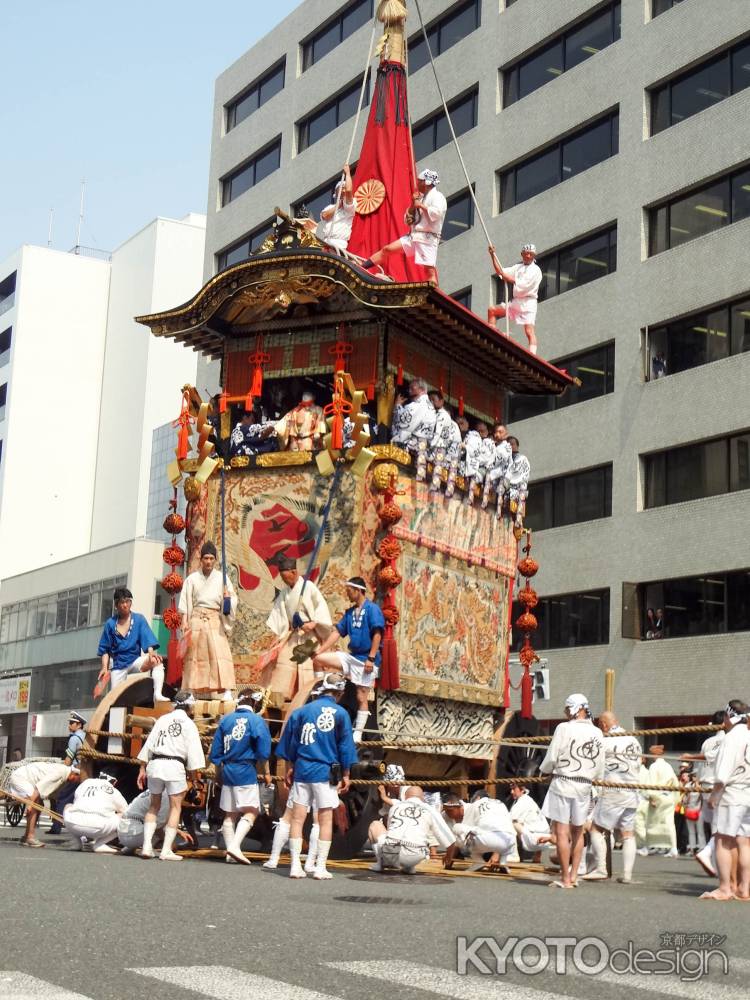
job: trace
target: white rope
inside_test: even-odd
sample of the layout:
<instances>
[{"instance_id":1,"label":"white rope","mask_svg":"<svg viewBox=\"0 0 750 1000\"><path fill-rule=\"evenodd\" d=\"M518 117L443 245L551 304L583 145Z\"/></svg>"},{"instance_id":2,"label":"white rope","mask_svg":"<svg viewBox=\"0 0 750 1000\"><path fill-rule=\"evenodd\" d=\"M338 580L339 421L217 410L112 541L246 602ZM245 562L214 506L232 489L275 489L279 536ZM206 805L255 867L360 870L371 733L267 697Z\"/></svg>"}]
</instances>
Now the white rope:
<instances>
[{"instance_id":1,"label":"white rope","mask_svg":"<svg viewBox=\"0 0 750 1000\"><path fill-rule=\"evenodd\" d=\"M493 246L491 238L486 225L473 188L453 125L447 103L439 78L420 6L419 0L415 0L415 5L420 21L423 36L430 63L451 135L466 181L471 199L488 243L488 249ZM506 336L510 337L508 310L508 293L507 282L503 281L504 292Z\"/></svg>"},{"instance_id":2,"label":"white rope","mask_svg":"<svg viewBox=\"0 0 750 1000\"><path fill-rule=\"evenodd\" d=\"M350 163L357 132L362 109L364 104L364 97L368 79L376 30L378 22L374 19L368 50L368 54L360 91L359 101L350 143L345 163Z\"/></svg>"}]
</instances>

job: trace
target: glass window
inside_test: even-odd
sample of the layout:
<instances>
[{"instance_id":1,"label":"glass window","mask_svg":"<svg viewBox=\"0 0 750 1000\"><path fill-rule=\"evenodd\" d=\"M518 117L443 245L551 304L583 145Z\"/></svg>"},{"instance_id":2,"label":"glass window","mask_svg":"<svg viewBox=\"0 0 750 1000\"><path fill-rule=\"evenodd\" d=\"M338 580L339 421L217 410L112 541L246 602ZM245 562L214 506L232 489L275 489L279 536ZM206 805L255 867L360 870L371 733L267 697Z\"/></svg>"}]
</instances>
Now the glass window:
<instances>
[{"instance_id":1,"label":"glass window","mask_svg":"<svg viewBox=\"0 0 750 1000\"><path fill-rule=\"evenodd\" d=\"M535 611L540 624L539 649L560 648L605 644L609 643L609 589L582 593L541 598Z\"/></svg>"},{"instance_id":2,"label":"glass window","mask_svg":"<svg viewBox=\"0 0 750 1000\"><path fill-rule=\"evenodd\" d=\"M309 118L300 133L299 149L303 150L323 138L337 127L337 107L334 103Z\"/></svg>"},{"instance_id":3,"label":"glass window","mask_svg":"<svg viewBox=\"0 0 750 1000\"><path fill-rule=\"evenodd\" d=\"M652 0L652 19L667 11L683 2L683 0Z\"/></svg>"},{"instance_id":4,"label":"glass window","mask_svg":"<svg viewBox=\"0 0 750 1000\"><path fill-rule=\"evenodd\" d=\"M730 95L730 56L726 54L693 71L687 76L671 84L671 107L670 126L702 111Z\"/></svg>"},{"instance_id":5,"label":"glass window","mask_svg":"<svg viewBox=\"0 0 750 1000\"><path fill-rule=\"evenodd\" d=\"M334 49L341 42L341 25L338 20L327 28L323 29L313 42L310 52L310 58L305 68L317 62Z\"/></svg>"},{"instance_id":6,"label":"glass window","mask_svg":"<svg viewBox=\"0 0 750 1000\"><path fill-rule=\"evenodd\" d=\"M270 174L279 168L280 164L280 144L277 144L258 157L255 162L255 171L254 184L257 184Z\"/></svg>"},{"instance_id":7,"label":"glass window","mask_svg":"<svg viewBox=\"0 0 750 1000\"><path fill-rule=\"evenodd\" d=\"M510 394L507 419L510 424L550 411L583 402L613 392L615 381L615 343L609 343L579 354L562 358L553 362L555 366L566 371L572 376L581 380L581 386L571 385L562 396L548 397L527 396Z\"/></svg>"},{"instance_id":8,"label":"glass window","mask_svg":"<svg viewBox=\"0 0 750 1000\"><path fill-rule=\"evenodd\" d=\"M610 231L597 235L568 249L562 249L559 253L559 292L562 293L606 275L615 269L611 258Z\"/></svg>"},{"instance_id":9,"label":"glass window","mask_svg":"<svg viewBox=\"0 0 750 1000\"><path fill-rule=\"evenodd\" d=\"M544 152L520 165L515 170L516 179L513 205L522 202L554 186L560 182L560 149L556 147L551 150Z\"/></svg>"},{"instance_id":10,"label":"glass window","mask_svg":"<svg viewBox=\"0 0 750 1000\"><path fill-rule=\"evenodd\" d=\"M257 154L254 158L237 170L222 180L222 204L226 205L257 184L280 166L281 139L279 137L274 144Z\"/></svg>"},{"instance_id":11,"label":"glass window","mask_svg":"<svg viewBox=\"0 0 750 1000\"><path fill-rule=\"evenodd\" d=\"M285 62L277 69L261 80L258 86L259 96L259 106L263 105L284 88L285 80Z\"/></svg>"},{"instance_id":12,"label":"glass window","mask_svg":"<svg viewBox=\"0 0 750 1000\"><path fill-rule=\"evenodd\" d=\"M613 32L613 9L605 9L600 14L576 28L567 33L565 40L565 69L569 70L594 55L614 41Z\"/></svg>"},{"instance_id":13,"label":"glass window","mask_svg":"<svg viewBox=\"0 0 750 1000\"><path fill-rule=\"evenodd\" d=\"M729 200L729 181L720 181L707 187L676 200L670 205L669 224L669 246L675 247L721 228L729 222L730 205Z\"/></svg>"},{"instance_id":14,"label":"glass window","mask_svg":"<svg viewBox=\"0 0 750 1000\"><path fill-rule=\"evenodd\" d=\"M237 126L284 88L285 80L285 59L284 59L252 84L248 90L226 106L226 127L228 131Z\"/></svg>"},{"instance_id":15,"label":"glass window","mask_svg":"<svg viewBox=\"0 0 750 1000\"><path fill-rule=\"evenodd\" d=\"M331 204L333 199L333 192L335 185L340 178L340 174L330 180L291 205L291 211L293 215L298 216L302 214L303 209L306 209L310 216L319 217L321 210Z\"/></svg>"},{"instance_id":16,"label":"glass window","mask_svg":"<svg viewBox=\"0 0 750 1000\"><path fill-rule=\"evenodd\" d=\"M348 88L331 101L298 123L298 150L301 152L333 131L342 123L355 115L358 107L361 88L361 80ZM365 90L363 104L367 104L369 100L369 80Z\"/></svg>"},{"instance_id":17,"label":"glass window","mask_svg":"<svg viewBox=\"0 0 750 1000\"><path fill-rule=\"evenodd\" d=\"M10 327L0 333L0 368L9 363L10 359L10 350L12 338L12 329Z\"/></svg>"},{"instance_id":18,"label":"glass window","mask_svg":"<svg viewBox=\"0 0 750 1000\"><path fill-rule=\"evenodd\" d=\"M737 222L750 216L750 170L746 170L733 176L732 181L732 197L731 218L732 222Z\"/></svg>"},{"instance_id":19,"label":"glass window","mask_svg":"<svg viewBox=\"0 0 750 1000\"><path fill-rule=\"evenodd\" d=\"M743 434L730 438L730 482L729 487L730 491L750 489L750 434Z\"/></svg>"},{"instance_id":20,"label":"glass window","mask_svg":"<svg viewBox=\"0 0 750 1000\"><path fill-rule=\"evenodd\" d=\"M479 27L481 15L481 0L469 0L427 27L430 49L434 58L444 52ZM430 61L423 34L420 29L408 42L408 68L410 73L415 72Z\"/></svg>"},{"instance_id":21,"label":"glass window","mask_svg":"<svg viewBox=\"0 0 750 1000\"><path fill-rule=\"evenodd\" d=\"M750 349L750 298L735 304L731 308L731 353L736 354L744 352Z\"/></svg>"},{"instance_id":22,"label":"glass window","mask_svg":"<svg viewBox=\"0 0 750 1000\"><path fill-rule=\"evenodd\" d=\"M525 523L531 530L542 530L611 516L612 465L602 467L531 483Z\"/></svg>"},{"instance_id":23,"label":"glass window","mask_svg":"<svg viewBox=\"0 0 750 1000\"><path fill-rule=\"evenodd\" d=\"M440 111L430 116L412 130L413 144L415 159L419 161L452 140L444 112ZM474 90L469 94L452 102L448 106L456 135L460 135L477 125L478 90Z\"/></svg>"},{"instance_id":24,"label":"glass window","mask_svg":"<svg viewBox=\"0 0 750 1000\"><path fill-rule=\"evenodd\" d=\"M372 0L361 0L349 5L349 9L342 14L342 41L346 39L359 28L369 22L372 16Z\"/></svg>"},{"instance_id":25,"label":"glass window","mask_svg":"<svg viewBox=\"0 0 750 1000\"><path fill-rule=\"evenodd\" d=\"M359 28L370 20L373 15L373 0L351 0L333 19L302 43L302 59L303 71L308 69L330 52Z\"/></svg>"},{"instance_id":26,"label":"glass window","mask_svg":"<svg viewBox=\"0 0 750 1000\"><path fill-rule=\"evenodd\" d=\"M726 582L727 594L727 627L730 632L750 630L750 573L746 570L727 574Z\"/></svg>"},{"instance_id":27,"label":"glass window","mask_svg":"<svg viewBox=\"0 0 750 1000\"><path fill-rule=\"evenodd\" d=\"M733 48L731 57L732 61L732 93L737 93L750 86L750 39Z\"/></svg>"},{"instance_id":28,"label":"glass window","mask_svg":"<svg viewBox=\"0 0 750 1000\"><path fill-rule=\"evenodd\" d=\"M448 206L444 222L442 237L444 242L461 234L473 226L474 205L468 191L464 191L448 199Z\"/></svg>"},{"instance_id":29,"label":"glass window","mask_svg":"<svg viewBox=\"0 0 750 1000\"><path fill-rule=\"evenodd\" d=\"M612 139L618 129L617 116L613 117L587 129L582 133L562 142L562 165L563 179L568 179L586 170L614 154Z\"/></svg>"},{"instance_id":30,"label":"glass window","mask_svg":"<svg viewBox=\"0 0 750 1000\"><path fill-rule=\"evenodd\" d=\"M462 305L467 309L471 309L472 295L472 287L470 286L453 293L451 296L454 300Z\"/></svg>"},{"instance_id":31,"label":"glass window","mask_svg":"<svg viewBox=\"0 0 750 1000\"><path fill-rule=\"evenodd\" d=\"M518 100L538 89L564 72L564 41L560 39L545 47L542 51L525 58L517 67L518 79Z\"/></svg>"},{"instance_id":32,"label":"glass window","mask_svg":"<svg viewBox=\"0 0 750 1000\"><path fill-rule=\"evenodd\" d=\"M217 255L218 271L246 260L254 252L258 249L268 235L273 231L273 219L268 221L245 236L232 246Z\"/></svg>"}]
</instances>

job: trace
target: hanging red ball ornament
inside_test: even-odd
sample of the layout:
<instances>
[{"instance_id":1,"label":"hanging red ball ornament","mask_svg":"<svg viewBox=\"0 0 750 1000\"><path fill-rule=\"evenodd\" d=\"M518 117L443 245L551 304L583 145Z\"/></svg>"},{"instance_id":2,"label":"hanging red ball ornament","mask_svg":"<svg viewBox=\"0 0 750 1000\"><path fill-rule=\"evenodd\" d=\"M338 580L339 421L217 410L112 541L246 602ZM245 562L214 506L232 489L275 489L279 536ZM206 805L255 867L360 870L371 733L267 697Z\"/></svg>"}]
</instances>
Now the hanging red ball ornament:
<instances>
[{"instance_id":1,"label":"hanging red ball ornament","mask_svg":"<svg viewBox=\"0 0 750 1000\"><path fill-rule=\"evenodd\" d=\"M538 627L538 622L536 616L527 611L520 615L516 622L516 627L522 631L527 632L535 631Z\"/></svg>"},{"instance_id":2,"label":"hanging red ball ornament","mask_svg":"<svg viewBox=\"0 0 750 1000\"><path fill-rule=\"evenodd\" d=\"M162 612L162 619L165 626L169 631L175 631L180 627L182 614L175 608L169 607Z\"/></svg>"},{"instance_id":3,"label":"hanging red ball ornament","mask_svg":"<svg viewBox=\"0 0 750 1000\"><path fill-rule=\"evenodd\" d=\"M518 566L519 572L526 578L533 577L538 571L539 565L534 559L528 556L519 561Z\"/></svg>"},{"instance_id":4,"label":"hanging red ball ornament","mask_svg":"<svg viewBox=\"0 0 750 1000\"><path fill-rule=\"evenodd\" d=\"M536 592L533 588L527 586L520 590L517 595L518 601L529 609L534 608L538 603L538 596Z\"/></svg>"},{"instance_id":5,"label":"hanging red ball ornament","mask_svg":"<svg viewBox=\"0 0 750 1000\"><path fill-rule=\"evenodd\" d=\"M175 544L173 544L164 549L163 554L163 560L167 565L174 566L179 566L183 564L185 559L185 550Z\"/></svg>"},{"instance_id":6,"label":"hanging red ball ornament","mask_svg":"<svg viewBox=\"0 0 750 1000\"><path fill-rule=\"evenodd\" d=\"M382 609L383 611L383 616L386 624L392 627L396 626L399 622L400 618L400 611L395 607L386 607Z\"/></svg>"},{"instance_id":7,"label":"hanging red ball ornament","mask_svg":"<svg viewBox=\"0 0 750 1000\"><path fill-rule=\"evenodd\" d=\"M181 533L185 528L185 520L181 515L173 512L173 513L168 514L163 523L164 530L170 534L175 535Z\"/></svg>"},{"instance_id":8,"label":"hanging red ball ornament","mask_svg":"<svg viewBox=\"0 0 750 1000\"><path fill-rule=\"evenodd\" d=\"M161 582L161 586L167 593L174 594L178 593L182 589L183 583L183 577L178 573L174 571L166 575Z\"/></svg>"},{"instance_id":9,"label":"hanging red ball ornament","mask_svg":"<svg viewBox=\"0 0 750 1000\"><path fill-rule=\"evenodd\" d=\"M395 502L389 502L382 505L379 510L378 515L382 523L386 525L393 525L399 522L403 518L403 513L399 507Z\"/></svg>"},{"instance_id":10,"label":"hanging red ball ornament","mask_svg":"<svg viewBox=\"0 0 750 1000\"><path fill-rule=\"evenodd\" d=\"M385 588L393 588L397 586L401 583L402 579L399 573L394 567L386 566L379 570L378 578L381 585Z\"/></svg>"}]
</instances>

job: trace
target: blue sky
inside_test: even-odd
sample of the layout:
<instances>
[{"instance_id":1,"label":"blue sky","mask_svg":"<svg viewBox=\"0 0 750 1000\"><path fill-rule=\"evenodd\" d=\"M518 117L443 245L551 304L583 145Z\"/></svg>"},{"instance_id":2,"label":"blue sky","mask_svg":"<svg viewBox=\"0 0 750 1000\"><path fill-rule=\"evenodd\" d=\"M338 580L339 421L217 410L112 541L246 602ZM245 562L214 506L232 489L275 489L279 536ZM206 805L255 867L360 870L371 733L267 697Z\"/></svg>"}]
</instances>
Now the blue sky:
<instances>
[{"instance_id":1,"label":"blue sky","mask_svg":"<svg viewBox=\"0 0 750 1000\"><path fill-rule=\"evenodd\" d=\"M179 217L190 211L206 211L213 89L216 76L300 4L301 0L222 0L221 4L200 0L128 0L125 4L103 0L1 0L0 5L0 36L3 40L0 81L0 261L23 243L47 244L50 207L54 209L53 248L69 250L75 243L81 180L86 179L86 209L81 244L110 250L157 215Z\"/></svg>"}]
</instances>

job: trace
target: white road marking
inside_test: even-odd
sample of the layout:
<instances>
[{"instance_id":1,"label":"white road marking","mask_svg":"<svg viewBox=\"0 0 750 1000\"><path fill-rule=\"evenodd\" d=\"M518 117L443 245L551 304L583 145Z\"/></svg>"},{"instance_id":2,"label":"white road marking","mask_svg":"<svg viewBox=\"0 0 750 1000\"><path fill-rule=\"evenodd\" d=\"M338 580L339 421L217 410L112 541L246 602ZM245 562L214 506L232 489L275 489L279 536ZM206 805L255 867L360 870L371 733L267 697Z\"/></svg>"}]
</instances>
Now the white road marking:
<instances>
[{"instance_id":1,"label":"white road marking","mask_svg":"<svg viewBox=\"0 0 750 1000\"><path fill-rule=\"evenodd\" d=\"M683 981L676 975L646 975L635 973L619 974L611 972L604 972L587 978L594 984L616 985L631 990L643 991L666 996L685 998L683 1000L704 1000L709 997L713 1000L746 1000L748 992L746 984L729 985L718 981L716 976L720 968L715 958L711 964L714 974L713 978L704 977L693 981ZM729 964L730 975L732 971L732 962L730 957Z\"/></svg>"},{"instance_id":2,"label":"white road marking","mask_svg":"<svg viewBox=\"0 0 750 1000\"><path fill-rule=\"evenodd\" d=\"M61 989L58 985L51 983L23 973L10 971L0 971L0 999L5 1000L91 1000L91 998L79 993L75 993Z\"/></svg>"},{"instance_id":3,"label":"white road marking","mask_svg":"<svg viewBox=\"0 0 750 1000\"><path fill-rule=\"evenodd\" d=\"M499 980L493 977L466 976L450 971L404 961L356 961L354 962L328 963L330 967L346 972L409 987L458 1000L571 1000L570 996L518 985L514 982Z\"/></svg>"},{"instance_id":4,"label":"white road marking","mask_svg":"<svg viewBox=\"0 0 750 1000\"><path fill-rule=\"evenodd\" d=\"M341 1000L332 996L273 979L244 972L224 966L156 967L133 968L128 971L200 993L214 1000L235 1000L243 996L271 997L275 1000Z\"/></svg>"}]
</instances>

